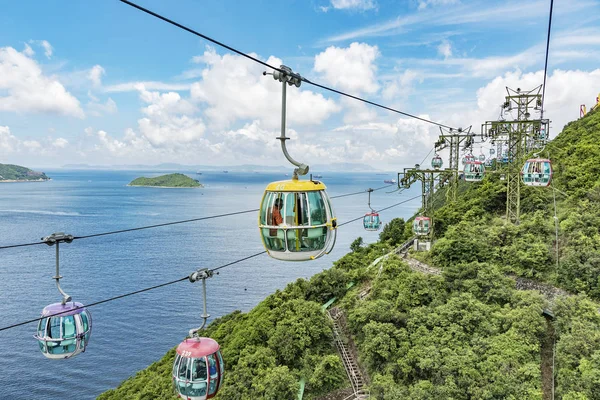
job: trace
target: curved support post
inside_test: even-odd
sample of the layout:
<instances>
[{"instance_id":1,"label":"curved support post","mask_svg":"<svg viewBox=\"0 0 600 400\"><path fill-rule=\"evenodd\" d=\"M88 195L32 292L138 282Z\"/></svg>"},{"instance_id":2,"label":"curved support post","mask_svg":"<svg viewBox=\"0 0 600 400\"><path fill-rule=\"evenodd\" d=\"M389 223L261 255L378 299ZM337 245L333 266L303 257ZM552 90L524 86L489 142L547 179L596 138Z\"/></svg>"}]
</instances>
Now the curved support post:
<instances>
[{"instance_id":1,"label":"curved support post","mask_svg":"<svg viewBox=\"0 0 600 400\"><path fill-rule=\"evenodd\" d=\"M277 70L272 74L274 79L282 82L282 100L281 123L281 136L276 138L281 141L281 147L285 157L292 164L297 167L294 171L294 179L297 179L298 175L306 175L309 170L309 166L293 159L287 150L285 141L290 139L286 137L286 83L290 85L294 85L299 88L303 79L298 74L294 74L290 68L284 65L280 65L280 70ZM263 72L263 76L268 73Z\"/></svg>"},{"instance_id":2,"label":"curved support post","mask_svg":"<svg viewBox=\"0 0 600 400\"><path fill-rule=\"evenodd\" d=\"M373 214L376 211L371 207L370 202L370 198L371 192L375 191L371 188L369 188L368 191L368 206Z\"/></svg>"},{"instance_id":3,"label":"curved support post","mask_svg":"<svg viewBox=\"0 0 600 400\"><path fill-rule=\"evenodd\" d=\"M195 282L202 279L203 303L203 312L201 316L203 320L202 325L197 328L189 330L189 336L192 337L197 335L199 331L203 330L206 326L207 320L210 316L207 312L206 287L206 279L212 277L213 273L205 268L194 272L190 274L189 278L190 282Z\"/></svg>"},{"instance_id":4,"label":"curved support post","mask_svg":"<svg viewBox=\"0 0 600 400\"><path fill-rule=\"evenodd\" d=\"M57 240L56 245L56 275L52 278L56 280L56 282L57 288L63 297L61 303L64 305L68 302L72 300L72 297L65 293L60 286L59 280L63 277L59 275L59 243Z\"/></svg>"},{"instance_id":5,"label":"curved support post","mask_svg":"<svg viewBox=\"0 0 600 400\"><path fill-rule=\"evenodd\" d=\"M42 239L45 243L50 246L56 245L56 275L52 278L56 280L57 288L62 296L63 297L61 302L63 305L68 302L72 301L72 297L63 291L61 287L59 282L62 277L59 272L60 263L59 260L59 246L60 242L71 243L74 238L72 235L67 235L63 232L59 232L43 238Z\"/></svg>"}]
</instances>

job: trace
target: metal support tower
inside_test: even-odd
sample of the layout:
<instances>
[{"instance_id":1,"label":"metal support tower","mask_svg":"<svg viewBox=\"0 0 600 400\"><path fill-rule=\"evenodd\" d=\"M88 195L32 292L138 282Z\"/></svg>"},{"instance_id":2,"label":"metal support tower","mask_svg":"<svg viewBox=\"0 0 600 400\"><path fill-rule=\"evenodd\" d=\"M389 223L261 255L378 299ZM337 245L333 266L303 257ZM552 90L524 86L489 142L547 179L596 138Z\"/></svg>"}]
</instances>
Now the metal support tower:
<instances>
[{"instance_id":1,"label":"metal support tower","mask_svg":"<svg viewBox=\"0 0 600 400\"><path fill-rule=\"evenodd\" d=\"M531 151L543 147L548 139L549 119L531 119L531 112L540 111L542 94L540 94L542 85L530 91L514 90L507 87L507 94L503 107L505 111L517 110L517 119L508 121L488 121L482 125L482 137L490 138L494 141L506 141L507 145L508 164L506 168L507 195L506 210L506 220L518 224L520 216L520 171L526 154Z\"/></svg>"},{"instance_id":2,"label":"metal support tower","mask_svg":"<svg viewBox=\"0 0 600 400\"><path fill-rule=\"evenodd\" d=\"M428 239L432 241L433 237L434 220L433 216L434 200L434 195L436 188L436 182L440 187L447 182L451 182L457 178L457 171L450 169L421 169L418 163L414 168L405 168L403 172L398 172L398 187L408 189L413 184L420 180L422 191L422 213L431 219L430 232Z\"/></svg>"},{"instance_id":3,"label":"metal support tower","mask_svg":"<svg viewBox=\"0 0 600 400\"><path fill-rule=\"evenodd\" d=\"M457 131L452 130L454 129L445 130L440 127L440 131L441 133L438 140L435 144L435 151L438 152L447 148L449 148L449 167L444 171L452 170L456 172L450 178L448 184L447 193L446 193L448 201L456 201L456 197L458 188L458 171L460 171L460 150L470 147L474 142L475 133L471 133L471 125L469 128L465 131L459 127Z\"/></svg>"}]
</instances>

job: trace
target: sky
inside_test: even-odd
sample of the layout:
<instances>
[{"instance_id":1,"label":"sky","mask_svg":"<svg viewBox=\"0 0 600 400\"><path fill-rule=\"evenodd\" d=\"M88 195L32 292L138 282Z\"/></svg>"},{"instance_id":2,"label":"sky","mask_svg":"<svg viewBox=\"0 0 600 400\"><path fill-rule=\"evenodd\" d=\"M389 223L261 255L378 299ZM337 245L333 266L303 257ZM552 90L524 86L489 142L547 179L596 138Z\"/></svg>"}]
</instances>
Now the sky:
<instances>
[{"instance_id":1,"label":"sky","mask_svg":"<svg viewBox=\"0 0 600 400\"><path fill-rule=\"evenodd\" d=\"M59 167L66 164L118 165L174 162L191 165L287 165L276 138L280 132L281 84L262 72L267 68L157 19L116 0L90 2L21 0L4 4L0 19L0 163L12 163L34 167ZM532 89L542 84L550 1L430 0L343 0L221 1L217 2L138 0L139 4L276 67L284 64L311 81L454 127L469 127L479 133L483 122L498 119L506 87ZM306 164L360 163L391 172L418 163L428 154L441 131L437 127L302 83L300 88L288 87L287 117L288 148L292 157ZM566 123L579 117L579 104L594 105L600 92L600 0L556 1L554 5L544 116L552 120L550 134L555 137ZM487 144L474 147L474 152L487 151Z\"/></svg>"}]
</instances>

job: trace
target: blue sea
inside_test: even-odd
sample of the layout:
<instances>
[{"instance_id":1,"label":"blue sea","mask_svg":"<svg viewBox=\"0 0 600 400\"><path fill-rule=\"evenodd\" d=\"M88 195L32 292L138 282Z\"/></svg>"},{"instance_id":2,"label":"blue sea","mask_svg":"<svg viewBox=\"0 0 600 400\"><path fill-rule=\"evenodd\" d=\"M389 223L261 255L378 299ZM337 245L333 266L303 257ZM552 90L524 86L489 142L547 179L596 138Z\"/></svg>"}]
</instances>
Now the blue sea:
<instances>
[{"instance_id":1,"label":"blue sea","mask_svg":"<svg viewBox=\"0 0 600 400\"><path fill-rule=\"evenodd\" d=\"M139 176L158 176L158 171L57 171L46 171L53 181L38 183L0 183L0 246L37 241L53 232L64 232L77 236L258 208L265 187L271 181L287 179L283 174L205 172L200 176L188 173L206 185L204 189L173 189L126 187L127 183ZM201 285L184 282L92 307L93 331L87 352L67 360L49 360L42 355L34 338L36 323L0 332L0 399L92 399L156 361L185 337L189 329L200 325ZM79 240L61 246L61 287L76 300L85 304L180 278L199 268L213 268L263 250L257 226L257 212L147 230ZM336 247L332 253L317 260L299 263L281 262L264 255L227 267L207 282L208 310L212 319L237 310L248 311L268 295L300 277L307 278L331 266L333 262L348 252L350 243L360 235L368 244L377 240L379 232L364 232L361 220L340 228ZM0 327L38 317L43 307L61 299L52 277L55 271L55 247L37 246L0 250ZM322 173L330 197L384 186L383 180L397 176L360 173ZM368 211L366 194L332 200L339 223L361 216ZM395 187L372 193L373 208L383 208L419 194L418 187L401 193L385 194ZM384 223L395 217L409 217L418 209L420 202L415 200L381 213Z\"/></svg>"}]
</instances>

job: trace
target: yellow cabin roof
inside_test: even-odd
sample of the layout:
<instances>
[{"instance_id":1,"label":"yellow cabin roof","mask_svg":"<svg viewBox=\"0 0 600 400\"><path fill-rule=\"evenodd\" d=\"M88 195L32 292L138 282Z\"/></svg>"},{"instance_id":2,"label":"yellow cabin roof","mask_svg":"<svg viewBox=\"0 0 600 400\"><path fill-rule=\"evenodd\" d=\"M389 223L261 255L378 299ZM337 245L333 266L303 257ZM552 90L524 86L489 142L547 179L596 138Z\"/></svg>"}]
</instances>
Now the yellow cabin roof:
<instances>
[{"instance_id":1,"label":"yellow cabin roof","mask_svg":"<svg viewBox=\"0 0 600 400\"><path fill-rule=\"evenodd\" d=\"M270 183L267 187L265 191L276 192L299 192L316 191L325 190L326 186L321 182L317 181L303 180L286 180L284 181L279 181Z\"/></svg>"}]
</instances>

